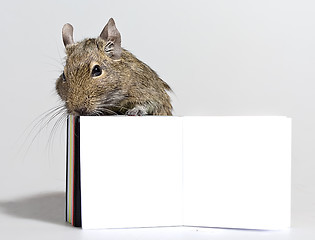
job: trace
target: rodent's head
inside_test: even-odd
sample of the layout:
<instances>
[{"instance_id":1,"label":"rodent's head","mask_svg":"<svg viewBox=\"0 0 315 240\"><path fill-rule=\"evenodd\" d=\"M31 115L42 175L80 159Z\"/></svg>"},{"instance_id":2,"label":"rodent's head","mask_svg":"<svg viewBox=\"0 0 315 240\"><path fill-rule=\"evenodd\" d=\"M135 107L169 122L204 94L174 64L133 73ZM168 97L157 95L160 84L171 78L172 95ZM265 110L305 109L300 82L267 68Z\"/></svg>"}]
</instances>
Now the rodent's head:
<instances>
[{"instance_id":1,"label":"rodent's head","mask_svg":"<svg viewBox=\"0 0 315 240\"><path fill-rule=\"evenodd\" d=\"M64 71L57 80L56 85L57 92L65 104L69 114L78 115L99 115L110 114L110 111L106 112L106 106L113 105L122 96L118 94L118 86L119 82L115 78L115 71L112 69L117 69L122 54L121 41L121 36L115 25L115 21L111 18L106 25L98 38L94 38L86 39L80 42L75 43L73 39L73 27L69 24L65 24L62 30L62 34L67 56Z\"/></svg>"}]
</instances>

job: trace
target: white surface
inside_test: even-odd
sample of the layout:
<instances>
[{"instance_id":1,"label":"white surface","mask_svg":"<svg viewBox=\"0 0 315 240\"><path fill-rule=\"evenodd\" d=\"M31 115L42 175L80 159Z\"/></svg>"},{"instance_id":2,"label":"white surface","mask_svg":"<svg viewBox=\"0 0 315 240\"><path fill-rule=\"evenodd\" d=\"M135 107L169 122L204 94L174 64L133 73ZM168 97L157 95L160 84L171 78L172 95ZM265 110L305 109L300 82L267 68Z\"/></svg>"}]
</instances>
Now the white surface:
<instances>
[{"instance_id":1,"label":"white surface","mask_svg":"<svg viewBox=\"0 0 315 240\"><path fill-rule=\"evenodd\" d=\"M145 117L141 118L135 117L80 117L81 176L82 216L82 227L86 229L93 228L118 228L168 226L176 226L181 225L181 198L182 190L181 186L182 176L182 126L180 117Z\"/></svg>"},{"instance_id":2,"label":"white surface","mask_svg":"<svg viewBox=\"0 0 315 240\"><path fill-rule=\"evenodd\" d=\"M251 229L282 229L290 227L291 175L291 119L282 117L184 117L184 141L183 145L184 167L184 193L185 225Z\"/></svg>"},{"instance_id":3,"label":"white surface","mask_svg":"<svg viewBox=\"0 0 315 240\"><path fill-rule=\"evenodd\" d=\"M126 117L80 117L80 126L82 218L82 225L84 229L171 226L185 225L193 226L253 229L281 229L290 227L291 176L291 120L285 117ZM181 169L184 162L184 171Z\"/></svg>"},{"instance_id":4,"label":"white surface","mask_svg":"<svg viewBox=\"0 0 315 240\"><path fill-rule=\"evenodd\" d=\"M165 0L155 1L139 0L69 1L13 0L1 1L0 16L1 41L0 48L1 89L0 100L1 113L0 136L1 149L0 170L0 237L8 239L90 239L223 239L271 239L313 240L315 236L315 106L315 59L315 33L314 29L315 15L315 1L309 0L193 0ZM63 128L57 132L49 152L46 147L51 132L43 130L33 143L27 154L15 156L18 150L27 148L30 138L23 147L15 141L35 117L58 104L54 89L55 79L62 73L64 52L60 29L67 22L73 23L75 40L98 35L110 17L114 17L122 36L122 45L158 72L161 77L171 85L175 93L172 97L176 115L283 115L291 117L293 126L292 139L292 230L284 232L272 232L222 230L216 229L202 230L188 229L180 232L172 229L142 229L122 231L84 231L75 229L64 223L65 161ZM27 137L24 133L22 141Z\"/></svg>"}]
</instances>

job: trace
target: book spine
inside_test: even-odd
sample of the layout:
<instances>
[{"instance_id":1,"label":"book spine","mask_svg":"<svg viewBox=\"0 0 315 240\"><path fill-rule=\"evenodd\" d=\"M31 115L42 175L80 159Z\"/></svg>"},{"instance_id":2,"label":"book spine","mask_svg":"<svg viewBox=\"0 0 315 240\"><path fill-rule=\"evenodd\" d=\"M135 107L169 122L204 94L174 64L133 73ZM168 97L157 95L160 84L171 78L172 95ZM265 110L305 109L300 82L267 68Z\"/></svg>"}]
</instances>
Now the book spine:
<instances>
[{"instance_id":1,"label":"book spine","mask_svg":"<svg viewBox=\"0 0 315 240\"><path fill-rule=\"evenodd\" d=\"M66 165L66 221L76 227L81 227L81 192L80 169L80 118L69 115L67 122L67 142Z\"/></svg>"}]
</instances>

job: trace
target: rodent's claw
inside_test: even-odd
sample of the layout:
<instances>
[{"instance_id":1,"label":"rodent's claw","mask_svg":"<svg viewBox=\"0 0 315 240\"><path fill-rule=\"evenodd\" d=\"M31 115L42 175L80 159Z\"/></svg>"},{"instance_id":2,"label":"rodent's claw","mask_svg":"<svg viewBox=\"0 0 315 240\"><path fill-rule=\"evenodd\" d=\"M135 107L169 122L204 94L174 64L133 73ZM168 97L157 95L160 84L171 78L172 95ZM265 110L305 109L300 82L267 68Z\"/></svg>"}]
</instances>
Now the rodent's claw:
<instances>
[{"instance_id":1,"label":"rodent's claw","mask_svg":"<svg viewBox=\"0 0 315 240\"><path fill-rule=\"evenodd\" d=\"M143 106L137 106L133 108L128 110L129 111L126 111L125 115L132 116L142 116L147 115L147 111L145 110Z\"/></svg>"}]
</instances>

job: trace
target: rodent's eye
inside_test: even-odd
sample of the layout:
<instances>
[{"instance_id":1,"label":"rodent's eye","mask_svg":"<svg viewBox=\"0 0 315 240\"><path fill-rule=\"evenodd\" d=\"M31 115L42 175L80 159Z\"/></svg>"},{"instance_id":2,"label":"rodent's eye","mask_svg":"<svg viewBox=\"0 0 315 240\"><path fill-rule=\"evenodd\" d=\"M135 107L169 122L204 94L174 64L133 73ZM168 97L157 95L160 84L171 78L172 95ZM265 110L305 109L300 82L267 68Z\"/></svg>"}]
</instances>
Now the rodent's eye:
<instances>
[{"instance_id":1,"label":"rodent's eye","mask_svg":"<svg viewBox=\"0 0 315 240\"><path fill-rule=\"evenodd\" d=\"M65 81L66 81L66 78L64 72L63 72L62 76L62 80Z\"/></svg>"},{"instance_id":2,"label":"rodent's eye","mask_svg":"<svg viewBox=\"0 0 315 240\"><path fill-rule=\"evenodd\" d=\"M92 70L92 77L96 77L101 75L102 74L102 70L100 66L99 65L95 65Z\"/></svg>"}]
</instances>

